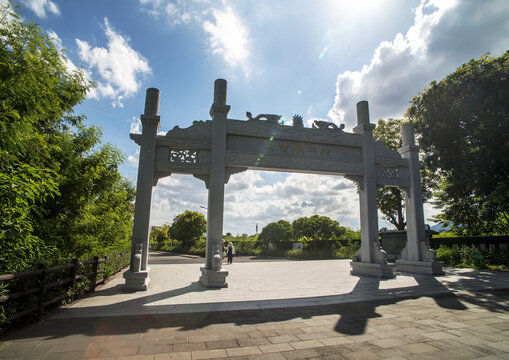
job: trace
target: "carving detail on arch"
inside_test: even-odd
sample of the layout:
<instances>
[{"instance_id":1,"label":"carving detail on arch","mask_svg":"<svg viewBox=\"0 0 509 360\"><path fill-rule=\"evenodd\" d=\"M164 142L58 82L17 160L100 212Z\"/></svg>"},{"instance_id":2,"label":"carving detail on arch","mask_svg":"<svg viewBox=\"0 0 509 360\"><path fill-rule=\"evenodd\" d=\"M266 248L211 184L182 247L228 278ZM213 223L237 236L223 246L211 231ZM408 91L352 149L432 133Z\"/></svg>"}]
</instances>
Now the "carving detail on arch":
<instances>
[{"instance_id":1,"label":"carving detail on arch","mask_svg":"<svg viewBox=\"0 0 509 360\"><path fill-rule=\"evenodd\" d=\"M193 123L190 127L182 129L178 126L176 126L171 130L166 133L166 136L170 137L171 136L181 138L197 139L198 138L209 138L212 130L212 121L208 120L204 121L200 120L201 121L193 121Z\"/></svg>"}]
</instances>

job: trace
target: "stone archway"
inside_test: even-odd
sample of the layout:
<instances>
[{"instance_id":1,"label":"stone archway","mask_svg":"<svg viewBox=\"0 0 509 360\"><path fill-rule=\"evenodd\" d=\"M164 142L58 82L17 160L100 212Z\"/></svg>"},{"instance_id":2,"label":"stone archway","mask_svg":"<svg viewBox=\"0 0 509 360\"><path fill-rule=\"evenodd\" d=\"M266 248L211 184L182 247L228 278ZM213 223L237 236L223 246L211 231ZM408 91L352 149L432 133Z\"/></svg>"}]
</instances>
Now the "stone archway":
<instances>
[{"instance_id":1,"label":"stone archway","mask_svg":"<svg viewBox=\"0 0 509 360\"><path fill-rule=\"evenodd\" d=\"M145 112L141 116L142 134L131 134L131 138L140 146L140 153L130 269L124 273L127 289L146 290L150 282L148 262L149 224L152 188L160 178L175 173L192 175L204 181L208 191L206 264L201 269L200 281L207 287L225 287L228 272L221 269L220 252L223 228L224 187L232 174L251 169L336 175L344 176L357 184L360 205L361 247L351 264L351 274L387 278L393 277L393 267L387 263L386 256L379 243L376 193L377 187L387 185L400 187L405 194L408 235L406 248L402 253L402 259L396 262L397 270L413 273L437 274L442 272L442 264L436 261L434 253L426 243L419 172L418 148L415 144L412 124L403 125L403 146L397 151L387 149L383 144L373 140L374 124L370 124L367 100L357 103L357 125L351 134L329 123L319 123L317 127L288 126L279 124L277 115L262 114L255 117L246 112L248 120L227 119L230 107L227 103L227 81L218 78L214 85L214 99L210 111L211 120L194 122L189 128L181 129L177 126L165 135L156 135L160 125L159 108L159 89L147 89Z\"/></svg>"}]
</instances>

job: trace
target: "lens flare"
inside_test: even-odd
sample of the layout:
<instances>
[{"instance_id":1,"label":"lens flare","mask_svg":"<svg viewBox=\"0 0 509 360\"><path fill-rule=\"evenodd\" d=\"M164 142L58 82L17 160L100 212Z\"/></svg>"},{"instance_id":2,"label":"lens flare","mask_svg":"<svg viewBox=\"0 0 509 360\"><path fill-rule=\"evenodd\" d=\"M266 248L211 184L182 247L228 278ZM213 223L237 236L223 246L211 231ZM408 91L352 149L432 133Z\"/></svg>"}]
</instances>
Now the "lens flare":
<instances>
[{"instance_id":1,"label":"lens flare","mask_svg":"<svg viewBox=\"0 0 509 360\"><path fill-rule=\"evenodd\" d=\"M302 90L298 90L297 93L297 94L301 95L302 94Z\"/></svg>"},{"instance_id":2,"label":"lens flare","mask_svg":"<svg viewBox=\"0 0 509 360\"><path fill-rule=\"evenodd\" d=\"M325 47L321 53L319 54L318 59L321 60L324 56L328 49L328 47Z\"/></svg>"}]
</instances>

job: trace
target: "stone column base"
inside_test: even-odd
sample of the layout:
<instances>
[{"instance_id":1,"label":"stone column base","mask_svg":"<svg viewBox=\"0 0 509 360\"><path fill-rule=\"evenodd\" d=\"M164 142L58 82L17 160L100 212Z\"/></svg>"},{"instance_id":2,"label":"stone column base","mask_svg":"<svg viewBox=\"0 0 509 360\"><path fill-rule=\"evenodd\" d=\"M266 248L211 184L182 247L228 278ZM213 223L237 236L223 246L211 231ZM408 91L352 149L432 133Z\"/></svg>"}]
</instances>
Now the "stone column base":
<instances>
[{"instance_id":1,"label":"stone column base","mask_svg":"<svg viewBox=\"0 0 509 360\"><path fill-rule=\"evenodd\" d=\"M126 282L123 288L124 291L146 291L151 281L149 276L150 268L146 268L148 269L137 272L134 272L130 270L124 272L123 276Z\"/></svg>"},{"instance_id":2,"label":"stone column base","mask_svg":"<svg viewBox=\"0 0 509 360\"><path fill-rule=\"evenodd\" d=\"M208 270L204 267L200 268L202 274L200 277L200 281L205 287L210 288L223 288L228 287L226 280L227 274L228 276L228 271L220 271Z\"/></svg>"},{"instance_id":3,"label":"stone column base","mask_svg":"<svg viewBox=\"0 0 509 360\"><path fill-rule=\"evenodd\" d=\"M381 278L393 278L394 276L393 271L394 265L377 263L373 263L359 262L353 261L350 263L352 268L351 271L351 275L360 276L367 276Z\"/></svg>"},{"instance_id":4,"label":"stone column base","mask_svg":"<svg viewBox=\"0 0 509 360\"><path fill-rule=\"evenodd\" d=\"M440 275L444 274L442 267L443 267L443 262L435 261L423 261L401 260L396 260L396 271L415 274Z\"/></svg>"}]
</instances>

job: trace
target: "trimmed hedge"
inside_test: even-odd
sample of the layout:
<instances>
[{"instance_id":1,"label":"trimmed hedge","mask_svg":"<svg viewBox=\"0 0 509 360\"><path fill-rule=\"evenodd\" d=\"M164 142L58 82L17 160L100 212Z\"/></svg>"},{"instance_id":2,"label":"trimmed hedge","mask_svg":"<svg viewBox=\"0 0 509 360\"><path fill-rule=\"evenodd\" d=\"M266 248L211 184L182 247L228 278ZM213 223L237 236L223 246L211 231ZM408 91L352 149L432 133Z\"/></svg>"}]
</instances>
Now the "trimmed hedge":
<instances>
[{"instance_id":1,"label":"trimmed hedge","mask_svg":"<svg viewBox=\"0 0 509 360\"><path fill-rule=\"evenodd\" d=\"M462 246L463 245L467 246L494 245L499 245L507 243L509 244L509 236L505 235L506 236L488 236L466 237L453 237L441 238L439 237L430 239L430 247L433 249L437 249L443 246L451 247L454 245Z\"/></svg>"}]
</instances>

